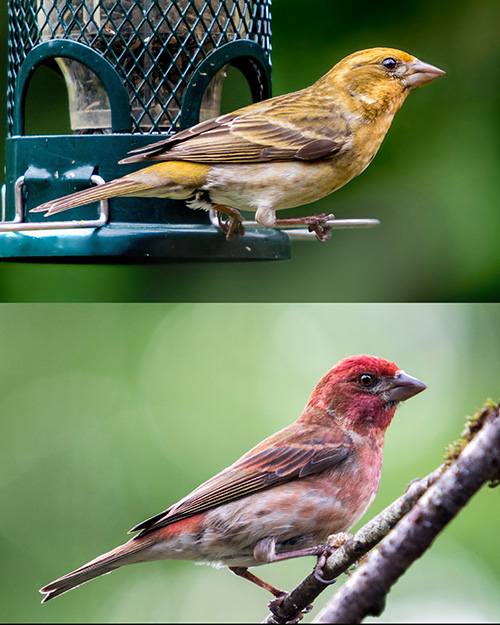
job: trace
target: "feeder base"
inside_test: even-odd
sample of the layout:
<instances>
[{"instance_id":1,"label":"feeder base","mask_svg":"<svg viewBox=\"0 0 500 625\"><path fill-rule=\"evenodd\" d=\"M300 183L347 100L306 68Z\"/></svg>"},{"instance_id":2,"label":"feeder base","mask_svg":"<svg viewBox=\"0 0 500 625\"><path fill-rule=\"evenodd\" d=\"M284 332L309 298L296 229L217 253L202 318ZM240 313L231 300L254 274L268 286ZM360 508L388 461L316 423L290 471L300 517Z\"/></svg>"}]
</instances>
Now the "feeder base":
<instances>
[{"instance_id":1,"label":"feeder base","mask_svg":"<svg viewBox=\"0 0 500 625\"><path fill-rule=\"evenodd\" d=\"M165 225L145 223L114 223L98 228L79 228L17 232L5 232L0 234L0 260L16 261L74 263L100 263L135 264L171 261L238 261L261 260L288 260L292 257L290 239L286 233L271 229L248 229L244 236L230 242L226 241L224 233L216 227L199 224L181 225Z\"/></svg>"}]
</instances>

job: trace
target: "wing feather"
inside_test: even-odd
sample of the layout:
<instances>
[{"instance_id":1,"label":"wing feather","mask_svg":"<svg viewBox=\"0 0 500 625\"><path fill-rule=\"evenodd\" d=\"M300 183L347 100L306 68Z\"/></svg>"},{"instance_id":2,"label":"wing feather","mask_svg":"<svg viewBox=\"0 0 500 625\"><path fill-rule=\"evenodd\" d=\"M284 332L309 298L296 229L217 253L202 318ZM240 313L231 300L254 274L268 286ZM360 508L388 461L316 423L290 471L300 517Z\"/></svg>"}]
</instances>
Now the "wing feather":
<instances>
[{"instance_id":1,"label":"wing feather","mask_svg":"<svg viewBox=\"0 0 500 625\"><path fill-rule=\"evenodd\" d=\"M205 121L163 140L132 151L131 155L120 162L183 160L207 164L220 163L247 163L294 159L311 161L337 154L350 140L350 128L346 120L337 112L290 99L288 95L252 105L238 111Z\"/></svg>"},{"instance_id":2,"label":"wing feather","mask_svg":"<svg viewBox=\"0 0 500 625\"><path fill-rule=\"evenodd\" d=\"M301 479L333 468L350 456L353 444L349 437L304 437L300 436L272 442L275 435L251 451L229 467L203 484L184 499L163 512L135 526L130 532L141 531L138 537L160 528L245 496L283 484L294 479Z\"/></svg>"}]
</instances>

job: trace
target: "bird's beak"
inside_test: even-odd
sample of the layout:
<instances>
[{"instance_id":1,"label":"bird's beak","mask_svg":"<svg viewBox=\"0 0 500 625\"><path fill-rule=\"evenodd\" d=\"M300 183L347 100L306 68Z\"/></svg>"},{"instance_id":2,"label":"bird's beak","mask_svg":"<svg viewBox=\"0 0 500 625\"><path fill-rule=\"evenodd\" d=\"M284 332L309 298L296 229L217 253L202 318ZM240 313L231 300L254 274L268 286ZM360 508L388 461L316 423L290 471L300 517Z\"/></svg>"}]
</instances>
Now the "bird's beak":
<instances>
[{"instance_id":1,"label":"bird's beak","mask_svg":"<svg viewBox=\"0 0 500 625\"><path fill-rule=\"evenodd\" d=\"M398 402L406 400L426 389L426 385L417 379L407 374L403 370L399 370L394 377L388 390L386 391L389 401L394 402Z\"/></svg>"},{"instance_id":2,"label":"bird's beak","mask_svg":"<svg viewBox=\"0 0 500 625\"><path fill-rule=\"evenodd\" d=\"M403 84L410 90L430 82L446 73L446 72L430 64L422 62L418 59L415 59L409 64L407 73L402 79Z\"/></svg>"}]
</instances>

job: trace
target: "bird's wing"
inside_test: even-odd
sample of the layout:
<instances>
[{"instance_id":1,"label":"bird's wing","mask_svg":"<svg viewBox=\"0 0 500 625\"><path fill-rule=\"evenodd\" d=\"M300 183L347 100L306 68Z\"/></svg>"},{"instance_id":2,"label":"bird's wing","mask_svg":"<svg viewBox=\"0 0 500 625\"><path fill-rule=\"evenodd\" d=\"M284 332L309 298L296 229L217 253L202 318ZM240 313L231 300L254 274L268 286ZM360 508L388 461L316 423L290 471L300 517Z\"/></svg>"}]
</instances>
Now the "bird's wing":
<instances>
[{"instance_id":1,"label":"bird's wing","mask_svg":"<svg viewBox=\"0 0 500 625\"><path fill-rule=\"evenodd\" d=\"M130 532L142 530L138 537L160 528L229 502L266 489L328 470L342 462L352 453L353 441L347 436L334 437L313 435L306 431L296 434L291 426L263 442L232 465L203 484L185 498L165 511L135 526Z\"/></svg>"},{"instance_id":2,"label":"bird's wing","mask_svg":"<svg viewBox=\"0 0 500 625\"><path fill-rule=\"evenodd\" d=\"M306 161L312 161L332 155L340 151L350 139L348 124L341 116L318 107L301 105L282 97L247 107L237 112L228 114L200 123L169 138L131 152L132 156L122 159L122 163L149 161L181 160L202 163L249 163L296 159Z\"/></svg>"}]
</instances>

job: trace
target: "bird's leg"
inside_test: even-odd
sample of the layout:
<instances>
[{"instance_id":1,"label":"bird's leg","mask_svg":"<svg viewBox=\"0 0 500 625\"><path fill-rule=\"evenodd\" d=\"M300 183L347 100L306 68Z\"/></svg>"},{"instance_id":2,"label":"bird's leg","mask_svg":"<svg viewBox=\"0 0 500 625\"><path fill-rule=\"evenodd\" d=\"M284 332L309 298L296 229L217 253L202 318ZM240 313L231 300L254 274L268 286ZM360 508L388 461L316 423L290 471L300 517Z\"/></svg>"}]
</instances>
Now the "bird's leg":
<instances>
[{"instance_id":1,"label":"bird's leg","mask_svg":"<svg viewBox=\"0 0 500 625\"><path fill-rule=\"evenodd\" d=\"M264 538L257 542L253 552L254 559L265 564L293 558L313 555L319 557L314 569L314 575L320 581L326 584L331 584L336 580L327 580L322 577L322 570L327 559L333 551L343 545L352 535L345 533L339 533L330 536L327 543L280 553L276 553L276 543L275 538L271 537ZM271 602L277 610L283 598L289 593L280 590L268 583L264 581L249 571L247 567L228 567L233 573L246 579L266 590L275 596L278 600Z\"/></svg>"},{"instance_id":2,"label":"bird's leg","mask_svg":"<svg viewBox=\"0 0 500 625\"><path fill-rule=\"evenodd\" d=\"M276 540L272 537L266 537L258 542L254 549L253 555L256 560L266 562L273 562L289 558L298 557L305 555L316 555L324 550L325 545L301 549L279 554L276 553ZM271 590L272 594L274 594L276 598L269 602L268 606L273 614L289 623L298 623L303 617L306 614L312 610L312 605L308 605L304 610L295 614L293 619L290 620L290 615L283 614L281 608L282 604L288 593L279 590L277 595Z\"/></svg>"},{"instance_id":3,"label":"bird's leg","mask_svg":"<svg viewBox=\"0 0 500 625\"><path fill-rule=\"evenodd\" d=\"M300 225L304 225L308 226L308 229L316 234L317 239L322 242L327 241L331 236L331 228L325 225L328 221L335 218L333 214L327 214L323 213L321 214L317 214L304 217L277 219L274 224L274 226Z\"/></svg>"},{"instance_id":4,"label":"bird's leg","mask_svg":"<svg viewBox=\"0 0 500 625\"><path fill-rule=\"evenodd\" d=\"M280 612L280 607L284 599L289 594L285 591L282 591L261 579L252 573L245 567L227 567L235 574L242 577L273 594L275 598L269 602L268 606L270 610L280 618L286 618L286 615L282 615ZM304 614L308 613L312 609L312 605L308 605L304 611L297 614L293 620L287 620L287 623L297 623L302 619Z\"/></svg>"},{"instance_id":5,"label":"bird's leg","mask_svg":"<svg viewBox=\"0 0 500 625\"><path fill-rule=\"evenodd\" d=\"M318 557L313 573L317 580L329 585L336 580L327 580L322 575L323 568L329 556L337 549L347 542L353 535L342 532L330 536L329 535L327 544L322 544L279 553L276 553L276 543L274 537L267 537L261 540L256 544L253 554L256 560L268 563L294 558L313 555Z\"/></svg>"},{"instance_id":6,"label":"bird's leg","mask_svg":"<svg viewBox=\"0 0 500 625\"><path fill-rule=\"evenodd\" d=\"M268 563L299 557L308 556L312 555L317 556L321 555L328 547L328 545L322 544L313 546L284 552L280 553L276 553L276 543L274 537L267 537L260 540L255 546L253 554L256 560Z\"/></svg>"},{"instance_id":7,"label":"bird's leg","mask_svg":"<svg viewBox=\"0 0 500 625\"><path fill-rule=\"evenodd\" d=\"M243 222L243 218L240 212L236 209L220 204L214 204L213 207L217 212L219 226L226 235L226 240L231 241L245 234L245 229L242 223ZM229 219L225 222L222 220L221 213L228 215Z\"/></svg>"},{"instance_id":8,"label":"bird's leg","mask_svg":"<svg viewBox=\"0 0 500 625\"><path fill-rule=\"evenodd\" d=\"M280 590L268 583L259 578L248 570L246 567L228 567L230 571L237 575L242 577L253 583L266 590L272 594L277 598L281 597L287 594L286 592Z\"/></svg>"},{"instance_id":9,"label":"bird's leg","mask_svg":"<svg viewBox=\"0 0 500 625\"><path fill-rule=\"evenodd\" d=\"M307 555L320 555L327 547L327 545L318 545L314 547L306 548L279 554L276 553L276 543L274 537L267 537L260 540L254 548L253 555L256 560L263 563L269 563L291 558ZM234 573L252 582L268 591L276 597L279 598L286 595L287 593L278 589L262 580L252 573L245 567L227 567Z\"/></svg>"},{"instance_id":10,"label":"bird's leg","mask_svg":"<svg viewBox=\"0 0 500 625\"><path fill-rule=\"evenodd\" d=\"M274 537L266 537L258 542L255 547L253 554L255 559L263 563L268 563L275 562L296 557L300 557L308 555L314 555L318 556L328 549L328 545L318 545L313 547L300 549L283 553L277 554L275 549L276 545ZM248 571L246 567L229 567L232 572L248 580L269 591L276 597L280 597L287 594L283 591L277 589Z\"/></svg>"},{"instance_id":11,"label":"bird's leg","mask_svg":"<svg viewBox=\"0 0 500 625\"><path fill-rule=\"evenodd\" d=\"M255 546L253 555L256 560L265 563L275 562L287 559L312 555L317 556L318 559L313 571L315 578L325 584L331 584L335 582L336 578L332 580L325 579L322 574L323 568L328 558L334 550L343 545L352 535L344 533L339 533L329 537L328 543L280 553L276 553L276 540L272 537L267 537L260 540ZM287 616L280 613L280 607L288 593L280 590L256 576L245 567L228 567L232 572L248 580L271 593L276 598L269 603L269 607L272 612L281 618ZM297 622L313 608L310 604L289 623Z\"/></svg>"}]
</instances>

